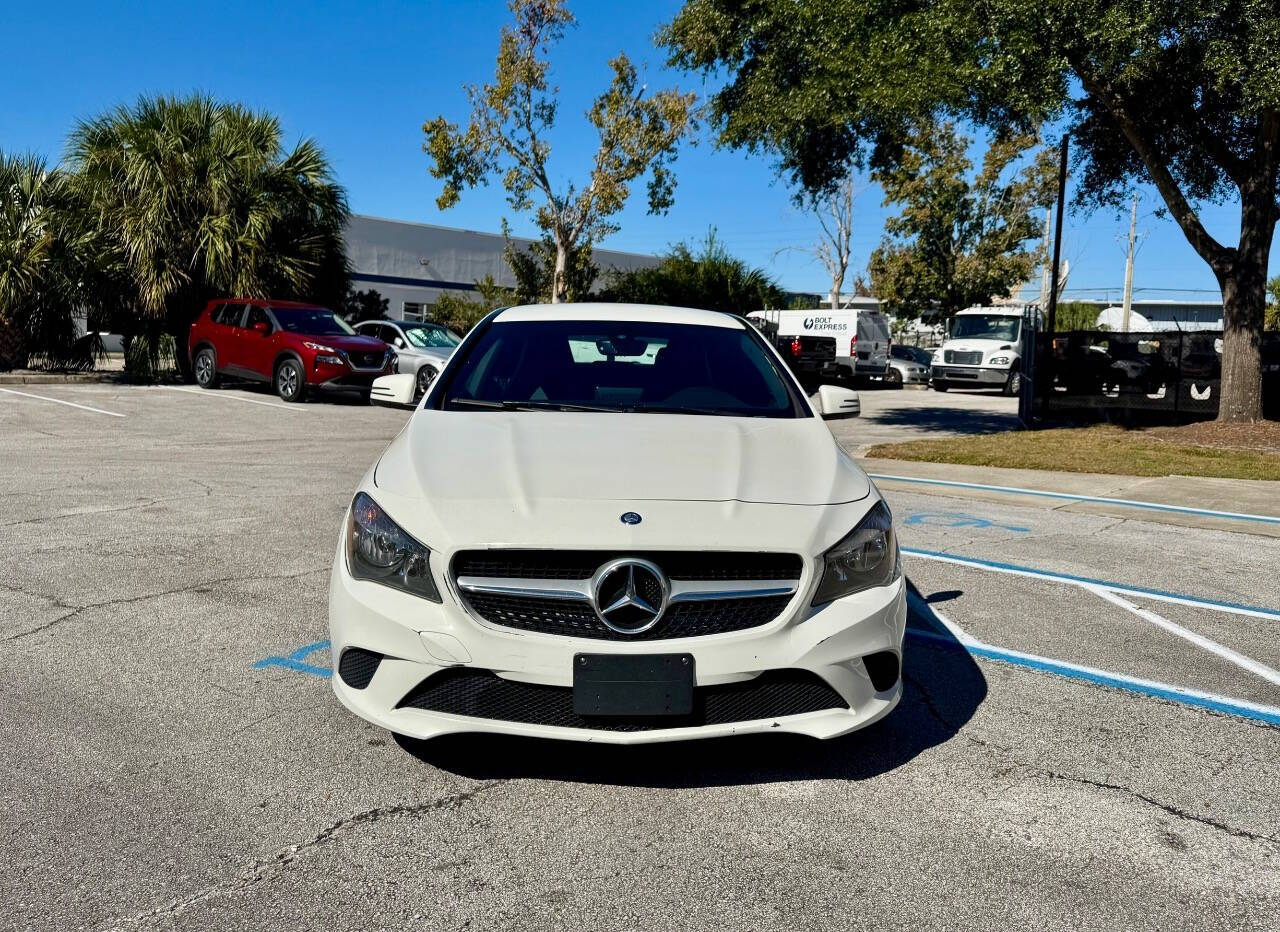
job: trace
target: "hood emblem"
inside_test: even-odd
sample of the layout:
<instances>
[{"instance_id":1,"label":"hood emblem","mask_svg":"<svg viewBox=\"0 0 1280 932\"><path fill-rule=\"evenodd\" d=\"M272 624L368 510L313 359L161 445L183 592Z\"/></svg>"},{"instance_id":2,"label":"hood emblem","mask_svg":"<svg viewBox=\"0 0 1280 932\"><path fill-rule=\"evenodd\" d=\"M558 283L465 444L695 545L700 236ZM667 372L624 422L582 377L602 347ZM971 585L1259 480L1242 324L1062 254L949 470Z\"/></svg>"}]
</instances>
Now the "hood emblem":
<instances>
[{"instance_id":1,"label":"hood emblem","mask_svg":"<svg viewBox=\"0 0 1280 932\"><path fill-rule=\"evenodd\" d=\"M624 558L607 562L597 570L592 579L590 594L592 607L600 620L613 631L624 634L638 634L650 629L662 618L670 597L670 584L660 568L647 560Z\"/></svg>"},{"instance_id":2,"label":"hood emblem","mask_svg":"<svg viewBox=\"0 0 1280 932\"><path fill-rule=\"evenodd\" d=\"M642 522L642 516L638 513L629 511L622 514L620 517L621 522L628 525L637 525Z\"/></svg>"}]
</instances>

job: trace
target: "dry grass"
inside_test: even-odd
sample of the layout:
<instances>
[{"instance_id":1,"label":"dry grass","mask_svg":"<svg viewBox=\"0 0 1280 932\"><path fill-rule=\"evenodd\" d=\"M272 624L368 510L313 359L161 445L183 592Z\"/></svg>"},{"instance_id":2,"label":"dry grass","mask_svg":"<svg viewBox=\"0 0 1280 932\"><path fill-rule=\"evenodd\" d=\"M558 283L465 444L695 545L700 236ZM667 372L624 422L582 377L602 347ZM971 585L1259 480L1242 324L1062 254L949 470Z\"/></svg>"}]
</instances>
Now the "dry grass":
<instances>
[{"instance_id":1,"label":"dry grass","mask_svg":"<svg viewBox=\"0 0 1280 932\"><path fill-rule=\"evenodd\" d=\"M1128 430L1113 426L1022 431L877 445L866 452L867 457L983 466L1142 476L1180 475L1280 481L1280 425L1267 422L1260 425L1191 425L1187 427Z\"/></svg>"}]
</instances>

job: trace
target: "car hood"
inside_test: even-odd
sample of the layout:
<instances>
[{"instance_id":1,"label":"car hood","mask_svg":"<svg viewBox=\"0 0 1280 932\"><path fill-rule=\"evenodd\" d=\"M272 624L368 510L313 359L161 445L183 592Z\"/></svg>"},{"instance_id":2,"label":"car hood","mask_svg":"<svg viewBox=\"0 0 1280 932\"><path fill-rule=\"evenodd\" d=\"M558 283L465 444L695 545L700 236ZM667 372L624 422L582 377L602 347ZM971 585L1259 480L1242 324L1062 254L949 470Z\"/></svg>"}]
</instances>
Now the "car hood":
<instances>
[{"instance_id":1,"label":"car hood","mask_svg":"<svg viewBox=\"0 0 1280 932\"><path fill-rule=\"evenodd\" d=\"M361 352L385 351L388 345L381 340L371 336L355 335L332 335L316 336L301 334L295 334L300 338L309 341L332 347L337 350Z\"/></svg>"},{"instance_id":2,"label":"car hood","mask_svg":"<svg viewBox=\"0 0 1280 932\"><path fill-rule=\"evenodd\" d=\"M432 347L417 347L409 346L396 351L402 356L429 358L443 362L448 360L452 354L455 348Z\"/></svg>"},{"instance_id":3,"label":"car hood","mask_svg":"<svg viewBox=\"0 0 1280 932\"><path fill-rule=\"evenodd\" d=\"M548 501L685 502L732 502L814 506L857 501L869 496L870 480L838 445L821 419L737 418L687 415L556 412L461 412L424 409L416 413L376 466L374 482L400 496L425 498L438 510L485 500L525 512Z\"/></svg>"}]
</instances>

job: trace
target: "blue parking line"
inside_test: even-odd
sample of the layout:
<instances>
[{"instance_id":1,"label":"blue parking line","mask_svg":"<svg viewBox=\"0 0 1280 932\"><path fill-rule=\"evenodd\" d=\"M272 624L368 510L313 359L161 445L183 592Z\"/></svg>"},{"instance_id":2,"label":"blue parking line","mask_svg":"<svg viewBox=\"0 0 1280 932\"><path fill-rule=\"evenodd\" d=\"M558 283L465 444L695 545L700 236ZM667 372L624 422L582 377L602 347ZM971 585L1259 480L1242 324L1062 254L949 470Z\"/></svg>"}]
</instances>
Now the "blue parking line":
<instances>
[{"instance_id":1,"label":"blue parking line","mask_svg":"<svg viewBox=\"0 0 1280 932\"><path fill-rule=\"evenodd\" d=\"M330 641L326 640L301 647L286 657L273 656L265 658L254 663L253 668L258 669L269 667L280 667L307 674L328 678L331 674L331 669L304 662L303 658L311 654L330 647Z\"/></svg>"},{"instance_id":2,"label":"blue parking line","mask_svg":"<svg viewBox=\"0 0 1280 932\"><path fill-rule=\"evenodd\" d=\"M1115 591L1139 595L1147 595L1164 599L1180 600L1205 606L1248 612L1280 621L1280 611L1263 607L1219 600L1119 582L1047 570L1011 563L918 548L901 547L903 555L911 555L969 564L1036 577L1078 584L1092 585Z\"/></svg>"},{"instance_id":3,"label":"blue parking line","mask_svg":"<svg viewBox=\"0 0 1280 932\"><path fill-rule=\"evenodd\" d=\"M1133 508L1280 525L1280 517L1265 515L1219 511L1191 507L1109 497L1094 496L949 480L881 474L868 474L872 479L917 484L988 491L1005 492L1023 495L1070 501L1120 505Z\"/></svg>"},{"instance_id":4,"label":"blue parking line","mask_svg":"<svg viewBox=\"0 0 1280 932\"><path fill-rule=\"evenodd\" d=\"M1241 717L1280 727L1280 709L1272 709L1239 703L1228 698L1190 692L1169 685L1140 680L1104 671L1087 669L1046 658L1033 657L981 644L962 644L950 635L908 626L905 632L912 637L937 643L948 649L964 652L1000 662L1066 678L1113 688L1136 694Z\"/></svg>"}]
</instances>

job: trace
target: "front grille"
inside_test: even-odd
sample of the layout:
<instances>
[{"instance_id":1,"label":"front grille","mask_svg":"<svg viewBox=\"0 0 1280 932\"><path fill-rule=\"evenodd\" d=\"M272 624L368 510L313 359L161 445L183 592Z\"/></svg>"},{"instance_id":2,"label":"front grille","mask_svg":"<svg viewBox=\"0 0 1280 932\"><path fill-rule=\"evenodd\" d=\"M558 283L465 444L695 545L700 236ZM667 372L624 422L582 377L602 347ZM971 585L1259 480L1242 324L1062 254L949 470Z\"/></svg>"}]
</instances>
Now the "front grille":
<instances>
[{"instance_id":1,"label":"front grille","mask_svg":"<svg viewBox=\"0 0 1280 932\"><path fill-rule=\"evenodd\" d=\"M719 580L800 579L804 562L799 555L782 553L695 551L644 552L547 550L471 550L458 552L453 559L454 578L464 576L538 579L589 579L603 563L619 557L632 557L647 560L661 567L669 578L679 580Z\"/></svg>"},{"instance_id":2,"label":"front grille","mask_svg":"<svg viewBox=\"0 0 1280 932\"><path fill-rule=\"evenodd\" d=\"M790 600L789 596L729 599L671 604L655 627L643 632L624 634L612 630L601 621L587 602L569 599L540 598L484 593L467 593L466 598L474 611L487 621L506 627L540 633L618 641L637 641L695 637L739 631L767 624L778 616Z\"/></svg>"},{"instance_id":3,"label":"front grille","mask_svg":"<svg viewBox=\"0 0 1280 932\"><path fill-rule=\"evenodd\" d=\"M376 351L354 351L346 353L352 367L364 369L382 369L385 359L385 353Z\"/></svg>"},{"instance_id":4,"label":"front grille","mask_svg":"<svg viewBox=\"0 0 1280 932\"><path fill-rule=\"evenodd\" d=\"M958 351L948 350L944 352L944 362L962 365L980 365L982 362L982 351Z\"/></svg>"},{"instance_id":5,"label":"front grille","mask_svg":"<svg viewBox=\"0 0 1280 932\"><path fill-rule=\"evenodd\" d=\"M694 688L694 712L687 716L665 716L649 718L608 718L577 715L573 709L573 688L517 682L503 679L490 672L458 667L442 671L421 682L402 699L396 708L411 708L475 718L560 727L627 732L690 727L752 721L849 707L839 694L816 674L801 670L770 670L749 681Z\"/></svg>"}]
</instances>

